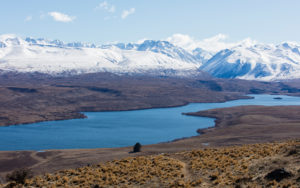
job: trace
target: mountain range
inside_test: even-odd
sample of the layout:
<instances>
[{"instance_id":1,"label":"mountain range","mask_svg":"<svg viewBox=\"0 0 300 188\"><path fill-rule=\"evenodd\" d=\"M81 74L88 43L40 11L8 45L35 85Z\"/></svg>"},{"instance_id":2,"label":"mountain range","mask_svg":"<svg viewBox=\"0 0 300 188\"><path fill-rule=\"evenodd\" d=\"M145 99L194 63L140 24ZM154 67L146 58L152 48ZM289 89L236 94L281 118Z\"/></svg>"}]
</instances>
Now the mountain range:
<instances>
[{"instance_id":1,"label":"mountain range","mask_svg":"<svg viewBox=\"0 0 300 188\"><path fill-rule=\"evenodd\" d=\"M165 76L192 77L202 76L207 73L215 77L222 78L236 78L252 80L263 80L268 81L286 79L293 79L300 78L300 45L294 42L286 42L276 45L259 43L249 39L218 51L208 50L198 46L192 49L188 49L183 46L162 40L145 40L141 42L133 43L119 43L100 45L78 42L68 43L58 40L35 39L29 37L24 39L15 35L0 35L0 72L4 73L9 72L36 73L35 72L53 75L69 75L100 72L108 72L123 75L142 75Z\"/></svg>"}]
</instances>

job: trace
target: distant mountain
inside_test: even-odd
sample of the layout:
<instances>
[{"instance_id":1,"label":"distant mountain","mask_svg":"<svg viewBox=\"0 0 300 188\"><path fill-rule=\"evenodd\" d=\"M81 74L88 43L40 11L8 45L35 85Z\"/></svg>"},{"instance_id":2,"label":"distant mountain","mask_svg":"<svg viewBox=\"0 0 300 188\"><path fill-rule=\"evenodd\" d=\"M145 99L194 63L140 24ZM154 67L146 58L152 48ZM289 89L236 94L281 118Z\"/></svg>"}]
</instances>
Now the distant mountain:
<instances>
[{"instance_id":1,"label":"distant mountain","mask_svg":"<svg viewBox=\"0 0 300 188\"><path fill-rule=\"evenodd\" d=\"M205 75L204 71L216 77L223 78L236 78L254 80L268 80L291 79L300 78L300 45L293 42L286 42L278 45L262 44L248 39L230 46L217 52L205 50L199 46L192 50L183 48L175 45L167 41L146 40L139 43L121 43L104 45L100 45L78 42L68 43L58 40L52 40L28 38L23 39L14 35L0 35L0 72L46 73L52 75L68 75L101 72L108 72L117 74L136 75L170 76L191 77Z\"/></svg>"},{"instance_id":2,"label":"distant mountain","mask_svg":"<svg viewBox=\"0 0 300 188\"><path fill-rule=\"evenodd\" d=\"M65 43L58 40L50 41L43 39L39 39L27 38L24 40L14 35L2 35L0 38L0 70L3 72L13 71L11 72L37 72L55 75L81 74L85 73L104 72L109 72L119 74L140 74L164 76L198 76L204 74L199 69L201 62L191 54L182 49L164 41L146 41L141 44L132 44L132 48L129 44L125 45L119 44L114 45L98 46L94 44L76 43Z\"/></svg>"},{"instance_id":3,"label":"distant mountain","mask_svg":"<svg viewBox=\"0 0 300 188\"><path fill-rule=\"evenodd\" d=\"M83 43L79 42L65 43L63 41L57 40L51 40L53 41L47 40L42 38L36 39L29 37L28 37L24 40L30 45L35 45L43 47L45 46L52 47L59 47L61 48L66 47L83 48L83 47L88 48L96 48L96 45L94 44ZM20 40L20 38L19 38L15 36L16 39L17 38ZM15 37L14 36L10 36L13 37Z\"/></svg>"},{"instance_id":4,"label":"distant mountain","mask_svg":"<svg viewBox=\"0 0 300 188\"><path fill-rule=\"evenodd\" d=\"M188 52L182 48L177 46L175 46L169 42L165 41L146 40L139 44L130 43L126 44L124 43L120 43L113 45L105 45L101 47L104 48L109 48L113 46L117 47L123 50L147 51L150 51L156 53L162 54L174 59L177 59L182 61L189 62L197 64L201 64L202 57L197 57L193 54Z\"/></svg>"},{"instance_id":5,"label":"distant mountain","mask_svg":"<svg viewBox=\"0 0 300 188\"><path fill-rule=\"evenodd\" d=\"M238 78L252 80L270 80L289 79L300 78L300 45L293 43L283 43L279 45L272 45L260 44L256 44L248 45L239 45L230 49L226 49L219 52L201 66L200 69L207 72L216 77L223 78Z\"/></svg>"},{"instance_id":6,"label":"distant mountain","mask_svg":"<svg viewBox=\"0 0 300 188\"><path fill-rule=\"evenodd\" d=\"M200 62L205 63L215 54L212 52L207 51L200 48L197 48L192 51L192 52L195 58L200 61Z\"/></svg>"}]
</instances>

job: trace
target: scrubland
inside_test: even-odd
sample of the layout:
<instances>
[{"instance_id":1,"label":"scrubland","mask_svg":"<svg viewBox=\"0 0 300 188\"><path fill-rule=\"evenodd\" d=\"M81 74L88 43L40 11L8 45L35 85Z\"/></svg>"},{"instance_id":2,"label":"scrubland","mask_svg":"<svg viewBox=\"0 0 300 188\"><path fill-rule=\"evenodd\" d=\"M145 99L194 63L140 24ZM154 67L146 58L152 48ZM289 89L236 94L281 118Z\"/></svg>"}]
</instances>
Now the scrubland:
<instances>
[{"instance_id":1,"label":"scrubland","mask_svg":"<svg viewBox=\"0 0 300 188\"><path fill-rule=\"evenodd\" d=\"M148 156L144 156L130 157L119 160L115 160L104 163L89 165L74 169L62 170L52 174L46 174L27 179L23 185L13 182L9 182L4 186L8 187L12 186L19 187L300 187L300 140L290 140L290 141L223 147L215 147L169 154L163 154Z\"/></svg>"}]
</instances>

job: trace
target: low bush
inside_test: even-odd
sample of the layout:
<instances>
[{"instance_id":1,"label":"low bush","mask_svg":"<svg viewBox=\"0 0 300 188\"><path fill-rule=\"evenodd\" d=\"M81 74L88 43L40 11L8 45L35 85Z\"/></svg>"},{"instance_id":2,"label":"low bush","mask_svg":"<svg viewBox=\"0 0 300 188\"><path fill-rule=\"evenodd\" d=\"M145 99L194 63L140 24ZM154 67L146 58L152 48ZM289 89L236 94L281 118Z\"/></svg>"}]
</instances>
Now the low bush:
<instances>
[{"instance_id":1,"label":"low bush","mask_svg":"<svg viewBox=\"0 0 300 188\"><path fill-rule=\"evenodd\" d=\"M18 184L24 184L26 179L32 178L33 176L33 174L31 170L26 168L24 168L16 170L9 174L7 174L6 179L7 181L11 182L13 181Z\"/></svg>"},{"instance_id":2,"label":"low bush","mask_svg":"<svg viewBox=\"0 0 300 188\"><path fill-rule=\"evenodd\" d=\"M133 150L134 154L136 152L140 152L141 151L141 147L142 147L140 143L139 142L135 144L133 148Z\"/></svg>"}]
</instances>

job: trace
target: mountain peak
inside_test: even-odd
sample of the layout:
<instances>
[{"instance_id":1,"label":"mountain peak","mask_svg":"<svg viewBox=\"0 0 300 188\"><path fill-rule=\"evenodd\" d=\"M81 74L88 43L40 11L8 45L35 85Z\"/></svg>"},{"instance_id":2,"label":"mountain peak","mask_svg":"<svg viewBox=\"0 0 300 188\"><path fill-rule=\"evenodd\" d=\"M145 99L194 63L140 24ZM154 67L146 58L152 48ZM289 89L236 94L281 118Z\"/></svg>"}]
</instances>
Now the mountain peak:
<instances>
[{"instance_id":1,"label":"mountain peak","mask_svg":"<svg viewBox=\"0 0 300 188\"><path fill-rule=\"evenodd\" d=\"M138 49L136 50L143 51L150 50L156 48L154 49L159 49L174 48L174 45L166 41L154 40L145 40L144 42L138 45Z\"/></svg>"},{"instance_id":2,"label":"mountain peak","mask_svg":"<svg viewBox=\"0 0 300 188\"><path fill-rule=\"evenodd\" d=\"M38 72L50 74L60 74L64 73L79 74L94 72L110 72L120 74L150 74L155 75L192 76L198 74L203 70L216 77L227 78L239 78L244 79L267 80L300 78L300 45L294 42L285 42L278 45L264 44L248 38L242 41L228 45L218 40L224 40L225 36L221 35L194 44L193 50L187 50L179 45L174 44L169 40L146 40L136 43L121 43L98 46L91 44L79 42L66 43L60 40L37 39L30 37L23 39L13 34L0 35L0 71L33 72ZM212 48L216 44L219 51L211 51L206 49ZM207 46L203 42L212 44Z\"/></svg>"},{"instance_id":3,"label":"mountain peak","mask_svg":"<svg viewBox=\"0 0 300 188\"><path fill-rule=\"evenodd\" d=\"M1 42L7 46L15 45L19 45L24 44L24 40L21 38L14 34L6 34L4 35L0 35L0 42Z\"/></svg>"},{"instance_id":4,"label":"mountain peak","mask_svg":"<svg viewBox=\"0 0 300 188\"><path fill-rule=\"evenodd\" d=\"M300 44L299 44L295 42L287 41L289 42L284 42L280 44L282 47L287 48L300 48Z\"/></svg>"},{"instance_id":5,"label":"mountain peak","mask_svg":"<svg viewBox=\"0 0 300 188\"><path fill-rule=\"evenodd\" d=\"M245 39L240 42L239 42L237 46L240 47L242 47L247 48L252 47L259 44L258 41L254 40L250 38L247 38Z\"/></svg>"}]
</instances>

